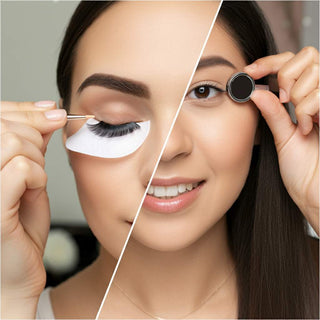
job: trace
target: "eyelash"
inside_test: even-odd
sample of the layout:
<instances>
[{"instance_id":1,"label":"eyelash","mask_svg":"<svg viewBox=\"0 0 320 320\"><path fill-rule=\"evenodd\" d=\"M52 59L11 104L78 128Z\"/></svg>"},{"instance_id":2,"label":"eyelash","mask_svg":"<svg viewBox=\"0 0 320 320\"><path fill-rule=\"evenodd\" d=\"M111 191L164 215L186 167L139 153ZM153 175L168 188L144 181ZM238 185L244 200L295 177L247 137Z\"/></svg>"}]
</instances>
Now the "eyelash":
<instances>
[{"instance_id":1,"label":"eyelash","mask_svg":"<svg viewBox=\"0 0 320 320\"><path fill-rule=\"evenodd\" d=\"M90 131L91 131L98 136L111 138L112 137L117 137L126 135L140 128L139 124L135 122L131 122L118 125L112 125L102 121L98 122L100 123L94 124L87 124L88 127Z\"/></svg>"},{"instance_id":2,"label":"eyelash","mask_svg":"<svg viewBox=\"0 0 320 320\"><path fill-rule=\"evenodd\" d=\"M217 94L226 92L223 89L219 88L210 82L205 82L198 85L190 90L187 96L189 96L193 91L202 87L207 87L211 89L213 89L218 92ZM207 100L211 98L209 98L192 98L190 99ZM210 95L210 90L209 93Z\"/></svg>"}]
</instances>

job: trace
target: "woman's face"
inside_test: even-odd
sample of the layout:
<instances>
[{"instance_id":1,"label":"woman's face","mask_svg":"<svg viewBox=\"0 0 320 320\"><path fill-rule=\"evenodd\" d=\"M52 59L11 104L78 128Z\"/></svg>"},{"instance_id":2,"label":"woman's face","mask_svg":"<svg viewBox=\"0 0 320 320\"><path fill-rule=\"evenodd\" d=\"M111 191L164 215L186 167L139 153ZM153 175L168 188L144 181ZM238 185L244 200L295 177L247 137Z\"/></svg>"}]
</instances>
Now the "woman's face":
<instances>
[{"instance_id":1,"label":"woman's face","mask_svg":"<svg viewBox=\"0 0 320 320\"><path fill-rule=\"evenodd\" d=\"M176 112L219 4L219 2L134 2L117 2L103 13L86 31L79 42L73 73L70 113L92 114L99 120L115 125L129 122L150 121L151 125L148 137L139 149L124 157L114 159L97 157L67 150L76 181L81 206L91 229L103 247L115 257L119 255L155 165L164 141ZM64 142L84 125L85 121L78 120L68 122L63 133ZM79 94L78 89L84 81L95 74L106 74L109 78L97 84L95 79L85 82L92 84L86 87ZM122 77L131 82L124 85ZM176 165L175 170L182 170ZM113 77L112 84L109 77Z\"/></svg>"},{"instance_id":2,"label":"woman's face","mask_svg":"<svg viewBox=\"0 0 320 320\"><path fill-rule=\"evenodd\" d=\"M179 115L152 182L153 194L147 196L132 235L135 241L157 250L170 251L181 249L195 242L211 228L218 226L218 222L222 218L238 197L244 185L249 171L253 145L258 142L256 135L259 114L258 110L252 102L239 104L231 100L228 95L206 87L193 89L207 83L225 91L227 82L231 75L242 70L246 63L239 48L231 37L222 27L218 19L213 29L204 52L199 66L194 76ZM181 191L185 190L182 184L202 182L199 187L188 193L169 199L154 197L156 188L160 196L164 186L176 186L171 188L171 192L176 193L175 188L182 183ZM228 62L221 62L221 58Z\"/></svg>"}]
</instances>

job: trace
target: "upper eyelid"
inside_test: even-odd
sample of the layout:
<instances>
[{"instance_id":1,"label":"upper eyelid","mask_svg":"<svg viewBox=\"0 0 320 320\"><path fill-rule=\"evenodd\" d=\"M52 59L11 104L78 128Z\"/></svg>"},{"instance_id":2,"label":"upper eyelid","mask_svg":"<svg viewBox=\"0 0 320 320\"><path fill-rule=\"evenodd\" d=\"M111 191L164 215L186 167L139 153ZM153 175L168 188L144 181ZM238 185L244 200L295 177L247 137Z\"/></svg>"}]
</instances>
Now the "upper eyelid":
<instances>
[{"instance_id":1,"label":"upper eyelid","mask_svg":"<svg viewBox=\"0 0 320 320\"><path fill-rule=\"evenodd\" d=\"M201 81L197 83L196 83L189 88L187 94L188 94L194 89L200 86L206 85L209 86L216 87L222 90L226 90L221 88L221 87L222 86L217 83L213 81Z\"/></svg>"},{"instance_id":2,"label":"upper eyelid","mask_svg":"<svg viewBox=\"0 0 320 320\"><path fill-rule=\"evenodd\" d=\"M98 136L111 138L112 137L122 136L131 133L137 129L141 127L140 126L139 124L135 122L129 122L117 125L113 125L105 122L101 121L95 124L87 124L88 127L91 132ZM123 134L115 133L118 131L116 130L130 131ZM105 128L102 126L106 125L108 126Z\"/></svg>"},{"instance_id":3,"label":"upper eyelid","mask_svg":"<svg viewBox=\"0 0 320 320\"><path fill-rule=\"evenodd\" d=\"M134 123L138 124L144 121L145 120L131 121L127 121L116 124L113 124L109 122L97 119L96 120L100 122L95 125L99 125L97 124L102 123L110 125L115 127L118 126L124 125L130 123Z\"/></svg>"}]
</instances>

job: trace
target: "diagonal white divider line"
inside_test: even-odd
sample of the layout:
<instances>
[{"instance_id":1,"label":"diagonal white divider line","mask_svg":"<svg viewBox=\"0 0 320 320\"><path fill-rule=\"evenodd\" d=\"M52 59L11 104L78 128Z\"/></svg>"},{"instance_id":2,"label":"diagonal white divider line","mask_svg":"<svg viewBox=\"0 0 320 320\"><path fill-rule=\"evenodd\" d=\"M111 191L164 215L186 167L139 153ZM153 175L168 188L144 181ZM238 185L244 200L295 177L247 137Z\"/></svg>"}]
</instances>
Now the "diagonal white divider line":
<instances>
[{"instance_id":1,"label":"diagonal white divider line","mask_svg":"<svg viewBox=\"0 0 320 320\"><path fill-rule=\"evenodd\" d=\"M192 80L197 67L202 55L205 48L215 22L220 10L223 0L220 0L220 2L216 13L208 32L200 53L192 73L190 77L184 93L174 118L171 126L167 135L159 156L156 163L148 184L145 191L134 219L131 227L129 231L125 242L114 270L108 286L100 306L97 314L95 320L98 320L107 296L111 287L113 280L115 276L123 255L135 224L138 217L145 198L148 189L152 181L154 175L156 171L161 158L166 146L175 123L180 111L183 102L188 89Z\"/></svg>"}]
</instances>

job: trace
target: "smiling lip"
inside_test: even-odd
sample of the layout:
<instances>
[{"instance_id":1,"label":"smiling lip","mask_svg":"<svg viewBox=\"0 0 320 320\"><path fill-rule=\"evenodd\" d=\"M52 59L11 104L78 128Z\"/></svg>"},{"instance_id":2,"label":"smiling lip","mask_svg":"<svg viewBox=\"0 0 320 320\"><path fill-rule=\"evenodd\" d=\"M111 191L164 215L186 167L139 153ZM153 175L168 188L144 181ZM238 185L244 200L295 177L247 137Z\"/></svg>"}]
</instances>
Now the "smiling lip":
<instances>
[{"instance_id":1,"label":"smiling lip","mask_svg":"<svg viewBox=\"0 0 320 320\"><path fill-rule=\"evenodd\" d=\"M146 194L143 205L143 208L153 212L164 213L172 213L177 212L187 207L196 200L205 182L204 180L184 178L180 178L176 178L168 179L153 179L151 185L156 186L170 186L182 184L186 184L199 183L199 185L195 188L190 191L180 194L174 197L168 199L162 198L158 198L152 195Z\"/></svg>"}]
</instances>

